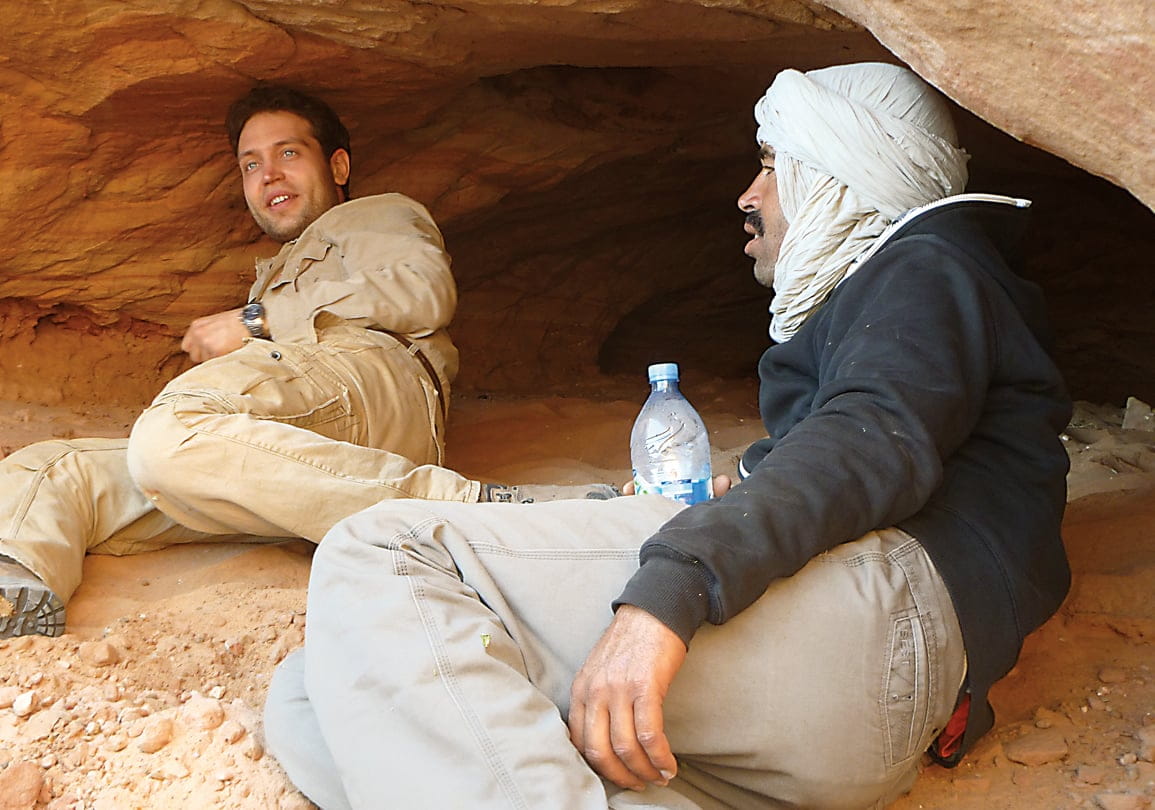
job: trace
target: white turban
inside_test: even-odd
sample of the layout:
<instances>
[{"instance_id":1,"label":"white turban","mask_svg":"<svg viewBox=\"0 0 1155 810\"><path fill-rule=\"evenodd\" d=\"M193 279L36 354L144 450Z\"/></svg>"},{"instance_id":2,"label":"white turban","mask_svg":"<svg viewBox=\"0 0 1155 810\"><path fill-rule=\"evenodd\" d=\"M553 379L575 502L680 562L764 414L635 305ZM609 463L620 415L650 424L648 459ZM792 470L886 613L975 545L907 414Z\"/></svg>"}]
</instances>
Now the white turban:
<instances>
[{"instance_id":1,"label":"white turban","mask_svg":"<svg viewBox=\"0 0 1155 810\"><path fill-rule=\"evenodd\" d=\"M770 334L778 342L787 341L836 286L855 269L854 260L880 236L888 224L908 210L963 191L967 180L966 162L969 156L957 146L957 136L947 107L940 95L910 70L881 62L837 66L803 73L791 69L781 72L755 107L758 141L774 149L779 200L788 228L776 263Z\"/></svg>"}]
</instances>

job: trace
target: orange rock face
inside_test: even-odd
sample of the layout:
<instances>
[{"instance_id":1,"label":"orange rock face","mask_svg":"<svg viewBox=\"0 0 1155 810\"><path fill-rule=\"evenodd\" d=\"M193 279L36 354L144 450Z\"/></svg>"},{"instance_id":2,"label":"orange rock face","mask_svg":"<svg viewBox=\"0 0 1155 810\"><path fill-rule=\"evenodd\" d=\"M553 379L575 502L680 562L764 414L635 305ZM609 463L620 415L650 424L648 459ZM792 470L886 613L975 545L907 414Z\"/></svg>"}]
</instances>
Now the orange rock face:
<instances>
[{"instance_id":1,"label":"orange rock face","mask_svg":"<svg viewBox=\"0 0 1155 810\"><path fill-rule=\"evenodd\" d=\"M0 398L142 404L187 363L178 340L192 318L239 305L247 289L254 257L275 251L249 220L221 123L228 103L258 79L285 81L324 96L342 115L353 134L353 194L400 190L428 204L446 234L462 293L454 335L462 351L461 391L571 390L602 386L617 373L636 381L647 361L671 358L703 373L748 376L765 341L767 292L751 281L735 199L754 167L751 105L777 70L865 59L904 59L980 116L1128 189L1150 204L1155 198L1151 148L1150 12L1137 0L1088 21L1102 36L1075 46L1052 10L1013 11L1000 3L930 10L929 3L829 3L852 19L805 1L564 0L527 4L498 0L463 4L181 0L117 3L83 0L22 3L0 0L0 212L11 236L0 243ZM1073 177L1107 199L1112 193L1048 156L1030 152L976 119L969 119L978 157L990 156L993 184L1013 187L1017 172L1058 199ZM1111 197L1107 226L1124 229L1121 243L1148 257L1150 211ZM1038 15L1033 58L1014 37L1019 14ZM1074 280L1060 291L1085 302L1087 266L1064 272L1046 274ZM1073 351L1116 345L1108 333L1068 334ZM1130 56L1105 63L1103 49L1130 44ZM1053 85L1060 60L1072 82ZM1133 378L1155 378L1140 366Z\"/></svg>"}]
</instances>

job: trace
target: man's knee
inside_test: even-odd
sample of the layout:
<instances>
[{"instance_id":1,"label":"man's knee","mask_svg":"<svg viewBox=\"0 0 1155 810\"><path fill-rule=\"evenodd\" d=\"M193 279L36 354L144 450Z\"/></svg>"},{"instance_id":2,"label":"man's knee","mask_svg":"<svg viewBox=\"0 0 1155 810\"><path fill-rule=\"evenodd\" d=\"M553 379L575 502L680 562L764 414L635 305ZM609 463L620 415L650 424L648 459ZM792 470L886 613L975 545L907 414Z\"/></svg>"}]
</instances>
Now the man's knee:
<instances>
[{"instance_id":1,"label":"man's knee","mask_svg":"<svg viewBox=\"0 0 1155 810\"><path fill-rule=\"evenodd\" d=\"M137 487L148 496L162 494L182 500L179 496L190 484L194 477L189 473L186 446L193 433L179 420L174 417L170 405L154 404L142 413L132 428L127 447L127 461L129 473ZM224 459L219 459L218 464L223 463Z\"/></svg>"}]
</instances>

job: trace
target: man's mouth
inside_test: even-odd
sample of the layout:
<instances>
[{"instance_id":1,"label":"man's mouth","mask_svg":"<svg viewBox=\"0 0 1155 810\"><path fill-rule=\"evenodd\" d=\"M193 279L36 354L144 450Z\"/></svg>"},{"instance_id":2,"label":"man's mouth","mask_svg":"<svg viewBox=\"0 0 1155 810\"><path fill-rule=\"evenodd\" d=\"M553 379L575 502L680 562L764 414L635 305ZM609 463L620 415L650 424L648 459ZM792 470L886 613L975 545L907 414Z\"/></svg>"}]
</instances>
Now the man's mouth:
<instances>
[{"instance_id":1,"label":"man's mouth","mask_svg":"<svg viewBox=\"0 0 1155 810\"><path fill-rule=\"evenodd\" d=\"M278 194L268 199L266 206L268 208L275 208L288 201L292 196L288 194Z\"/></svg>"}]
</instances>

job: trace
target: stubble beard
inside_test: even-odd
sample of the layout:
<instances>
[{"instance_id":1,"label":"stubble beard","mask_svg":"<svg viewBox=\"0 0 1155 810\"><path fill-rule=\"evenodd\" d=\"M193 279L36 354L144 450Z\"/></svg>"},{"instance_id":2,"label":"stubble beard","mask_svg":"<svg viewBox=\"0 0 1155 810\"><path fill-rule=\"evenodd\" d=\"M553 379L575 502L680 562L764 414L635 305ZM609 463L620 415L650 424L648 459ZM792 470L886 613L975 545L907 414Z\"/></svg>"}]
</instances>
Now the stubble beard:
<instances>
[{"instance_id":1,"label":"stubble beard","mask_svg":"<svg viewBox=\"0 0 1155 810\"><path fill-rule=\"evenodd\" d=\"M246 203L255 222L264 233L277 242L284 243L297 239L304 231L311 224L324 213L340 201L335 194L331 200L319 201L310 201L295 219L285 222L279 223L246 201Z\"/></svg>"}]
</instances>

